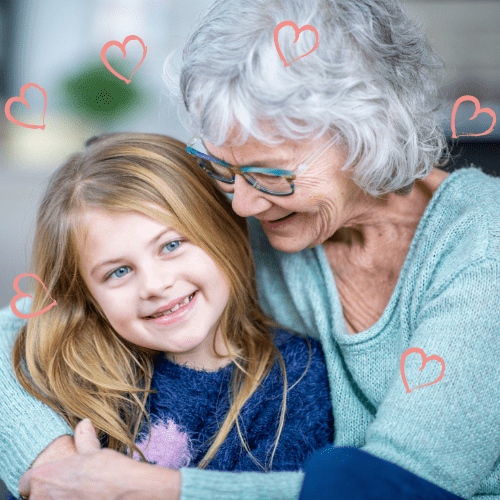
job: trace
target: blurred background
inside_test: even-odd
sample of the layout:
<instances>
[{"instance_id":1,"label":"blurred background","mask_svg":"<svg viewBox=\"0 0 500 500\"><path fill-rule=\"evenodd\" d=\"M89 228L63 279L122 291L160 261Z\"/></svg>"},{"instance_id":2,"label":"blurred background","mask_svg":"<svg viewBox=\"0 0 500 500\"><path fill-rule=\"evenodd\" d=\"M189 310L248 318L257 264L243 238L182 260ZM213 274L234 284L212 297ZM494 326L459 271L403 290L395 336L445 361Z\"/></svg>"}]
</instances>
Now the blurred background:
<instances>
[{"instance_id":1,"label":"blurred background","mask_svg":"<svg viewBox=\"0 0 500 500\"><path fill-rule=\"evenodd\" d=\"M36 209L50 174L72 153L80 149L87 137L104 131L131 131L164 133L186 142L190 137L182 126L162 81L162 66L167 55L176 48L182 48L189 32L210 0L8 0L0 0L0 170L0 307L7 306L14 295L13 282L17 275L28 272ZM426 28L431 42L446 61L448 73L442 88L446 109L443 125L457 158L448 170L458 168L468 160L480 166L485 172L500 175L500 123L485 137L464 137L451 141L451 112L456 99L464 95L472 95L478 99L482 108L490 107L500 120L500 24L500 2L493 0L403 0L411 16L419 18ZM20 94L21 86L33 82L47 91L46 130L21 127L7 120L3 109L7 100ZM110 40L121 42L129 35L139 36L147 47L147 56L128 84L109 73L100 59L101 48ZM42 93L34 87L27 89L24 97L30 103L30 111L21 103L13 103L10 109L15 118L27 124L40 125L44 104ZM118 47L110 47L106 54L111 66L127 78L144 53L138 40L126 44L126 61ZM491 117L484 113L469 123L475 104L468 102L460 106L456 121L458 133L482 133L491 126ZM0 499L6 494L0 481Z\"/></svg>"}]
</instances>

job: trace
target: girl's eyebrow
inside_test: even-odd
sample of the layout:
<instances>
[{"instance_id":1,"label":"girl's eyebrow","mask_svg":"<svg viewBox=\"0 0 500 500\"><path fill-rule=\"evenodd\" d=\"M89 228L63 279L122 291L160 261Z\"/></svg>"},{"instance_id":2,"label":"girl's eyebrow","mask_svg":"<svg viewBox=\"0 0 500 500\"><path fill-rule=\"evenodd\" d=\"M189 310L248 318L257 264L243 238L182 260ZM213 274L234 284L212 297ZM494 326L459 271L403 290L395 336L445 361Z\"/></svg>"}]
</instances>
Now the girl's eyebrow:
<instances>
[{"instance_id":1,"label":"girl's eyebrow","mask_svg":"<svg viewBox=\"0 0 500 500\"><path fill-rule=\"evenodd\" d=\"M125 260L121 257L118 258L110 260L100 263L93 267L92 271L91 271L90 275L93 276L98 269L106 265L115 264L116 264ZM152 246L153 245L163 236L169 232L175 231L175 229L173 228L167 228L158 234L149 242L148 246Z\"/></svg>"}]
</instances>

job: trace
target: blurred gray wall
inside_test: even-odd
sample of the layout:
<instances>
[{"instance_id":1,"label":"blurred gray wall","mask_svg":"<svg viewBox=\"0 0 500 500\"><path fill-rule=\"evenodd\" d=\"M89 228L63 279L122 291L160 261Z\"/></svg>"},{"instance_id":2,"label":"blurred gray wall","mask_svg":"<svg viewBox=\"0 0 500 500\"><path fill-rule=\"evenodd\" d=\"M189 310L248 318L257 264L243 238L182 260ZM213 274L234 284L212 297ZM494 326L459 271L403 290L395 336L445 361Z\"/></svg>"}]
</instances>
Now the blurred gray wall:
<instances>
[{"instance_id":1,"label":"blurred gray wall","mask_svg":"<svg viewBox=\"0 0 500 500\"><path fill-rule=\"evenodd\" d=\"M91 54L99 56L102 46L109 40L123 41L126 36L134 34L142 38L147 47L147 57L133 77L131 85L137 82L143 83L147 93L147 101L140 111L123 120L112 124L113 130L127 130L164 133L185 141L189 139L166 92L162 79L162 66L167 55L173 50L183 45L188 33L209 0L165 1L123 0L16 0L12 2L11 17L0 24L4 29L0 28L0 58L6 54L6 31L11 49L8 67L11 71L6 77L3 72L0 126L0 307L8 304L14 295L12 284L17 275L28 272L30 251L37 205L49 176L62 161L82 146L84 140L100 130L87 123L74 123L66 119L57 96L57 82L66 71L78 68L79 63ZM27 82L35 82L46 90L48 103L45 119L46 130L35 130L17 126L6 119L3 110L6 99L19 95L20 89ZM38 117L43 107L42 94L33 89L27 89L26 96ZM127 58L133 51L133 41L127 45Z\"/></svg>"},{"instance_id":2,"label":"blurred gray wall","mask_svg":"<svg viewBox=\"0 0 500 500\"><path fill-rule=\"evenodd\" d=\"M126 35L135 33L143 38L148 48L147 58L134 76L145 78L151 89L148 107L124 122L116 125L116 129L165 133L186 141L188 136L166 94L161 77L163 60L170 51L183 45L188 32L209 0L160 1L126 0L17 0L11 4L15 7L12 46L15 61L8 79L9 94L4 99L19 94L20 87L26 82L37 82L47 90L49 103L55 99L51 94L55 81L67 67L76 66L79 58L91 51L99 51L103 44L110 39L122 41ZM13 295L12 282L17 275L27 271L36 207L48 175L92 133L68 135L62 126L60 135L52 133L48 125L44 131L16 127L0 115L0 305L7 305ZM448 100L449 113L455 100L462 95L471 94L479 99L482 107L488 106L495 110L500 121L500 59L497 54L500 43L500 2L479 0L444 1L436 0L408 0L402 3L408 6L410 13L421 20L427 28L430 39L447 63L448 76L443 87L443 94ZM53 136L43 150L36 142L42 135L48 137ZM479 128L481 119L488 120L488 116L483 114L474 121ZM499 124L488 138L498 138ZM44 167L39 169L36 163L42 157ZM5 140L5 130L8 126L11 135ZM15 149L8 141L17 141ZM51 118L47 109L46 124ZM450 128L447 119L444 127Z\"/></svg>"}]
</instances>

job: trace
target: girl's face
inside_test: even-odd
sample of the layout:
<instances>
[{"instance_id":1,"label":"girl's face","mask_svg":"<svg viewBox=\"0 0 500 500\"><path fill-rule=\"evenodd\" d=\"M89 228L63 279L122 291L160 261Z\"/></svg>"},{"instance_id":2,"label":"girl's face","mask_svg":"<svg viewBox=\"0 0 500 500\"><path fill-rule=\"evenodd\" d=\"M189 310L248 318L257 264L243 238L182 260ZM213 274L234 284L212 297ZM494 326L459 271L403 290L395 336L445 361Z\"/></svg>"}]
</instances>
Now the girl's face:
<instances>
[{"instance_id":1,"label":"girl's face","mask_svg":"<svg viewBox=\"0 0 500 500\"><path fill-rule=\"evenodd\" d=\"M173 229L139 212L115 212L92 209L85 212L88 234L80 239L78 247L81 258L81 271L91 293L104 312L109 322L119 335L137 345L166 352L168 358L180 364L185 364L194 368L216 369L230 360L217 358L213 350L213 339L216 334L217 352L226 356L219 330L215 333L215 327L228 301L230 290L226 277L207 253Z\"/></svg>"}]
</instances>

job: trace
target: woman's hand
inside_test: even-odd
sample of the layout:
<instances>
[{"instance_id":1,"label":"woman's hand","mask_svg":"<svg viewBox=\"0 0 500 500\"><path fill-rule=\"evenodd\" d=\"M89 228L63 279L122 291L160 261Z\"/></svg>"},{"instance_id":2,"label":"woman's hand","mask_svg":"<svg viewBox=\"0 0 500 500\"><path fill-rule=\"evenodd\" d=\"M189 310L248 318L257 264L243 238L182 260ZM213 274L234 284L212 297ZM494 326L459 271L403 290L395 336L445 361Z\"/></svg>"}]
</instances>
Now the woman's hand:
<instances>
[{"instance_id":1,"label":"woman's hand","mask_svg":"<svg viewBox=\"0 0 500 500\"><path fill-rule=\"evenodd\" d=\"M44 464L45 463L59 460L63 458L72 456L77 454L74 438L70 435L63 435L56 439L40 453L36 459L32 464L30 468L34 468Z\"/></svg>"},{"instance_id":2,"label":"woman's hand","mask_svg":"<svg viewBox=\"0 0 500 500\"><path fill-rule=\"evenodd\" d=\"M133 460L115 451L101 448L94 429L90 421L82 420L75 429L75 438L76 454L56 461L46 462L27 471L19 481L19 492L31 500L175 500L180 499L181 472Z\"/></svg>"}]
</instances>

